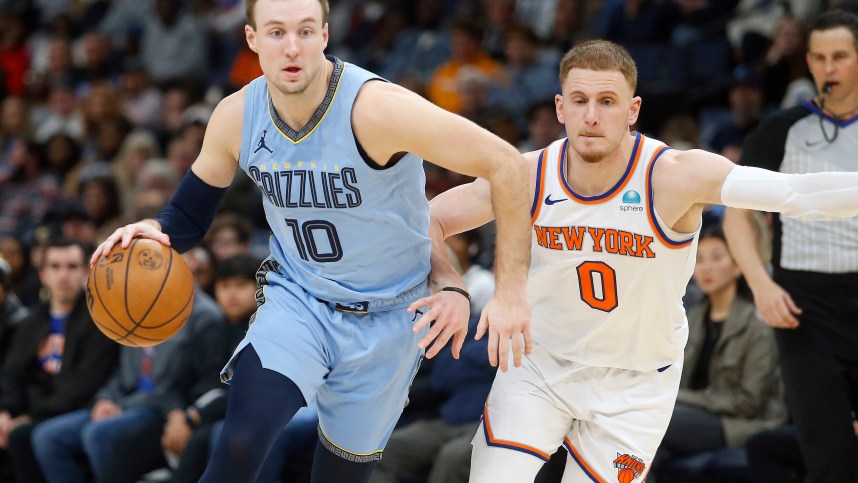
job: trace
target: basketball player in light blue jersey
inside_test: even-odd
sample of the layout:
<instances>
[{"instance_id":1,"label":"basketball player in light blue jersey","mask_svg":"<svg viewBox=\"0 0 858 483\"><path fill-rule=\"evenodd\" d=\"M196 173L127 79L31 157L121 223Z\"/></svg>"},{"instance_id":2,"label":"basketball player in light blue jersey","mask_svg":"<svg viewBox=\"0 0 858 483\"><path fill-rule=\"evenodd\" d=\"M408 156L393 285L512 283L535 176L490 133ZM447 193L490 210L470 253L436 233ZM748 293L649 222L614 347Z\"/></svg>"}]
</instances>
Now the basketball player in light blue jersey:
<instances>
[{"instance_id":1,"label":"basketball player in light blue jersey","mask_svg":"<svg viewBox=\"0 0 858 483\"><path fill-rule=\"evenodd\" d=\"M93 253L92 263L117 244L127 246L134 237L153 238L182 251L194 246L204 235L238 166L260 187L271 230L270 255L259 270L259 306L247 334L222 374L232 385L224 430L202 482L253 482L277 434L299 408L314 398L318 399L320 444L314 459L313 482L366 482L405 404L408 388L422 355L433 356L452 338L453 355L457 355L467 329L468 297L458 276L429 279L431 261L443 247L433 247L428 234L429 216L421 158L449 169L488 180L492 188L498 227L497 292L484 311L491 324L492 361L505 371L510 344L516 354L529 351L529 311L524 284L529 260L524 160L513 147L464 119L437 108L425 100L358 67L326 56L328 0L247 0L246 38L251 49L258 53L264 76L222 101L211 116L201 153L168 205L155 220L146 220L118 229Z\"/></svg>"}]
</instances>

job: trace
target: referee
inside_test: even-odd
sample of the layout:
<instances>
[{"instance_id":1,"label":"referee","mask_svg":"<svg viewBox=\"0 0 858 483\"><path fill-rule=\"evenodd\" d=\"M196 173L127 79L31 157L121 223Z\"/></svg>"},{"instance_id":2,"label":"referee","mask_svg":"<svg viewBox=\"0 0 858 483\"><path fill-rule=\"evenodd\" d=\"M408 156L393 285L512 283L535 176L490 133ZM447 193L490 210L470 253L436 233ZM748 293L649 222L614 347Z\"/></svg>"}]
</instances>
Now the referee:
<instances>
[{"instance_id":1,"label":"referee","mask_svg":"<svg viewBox=\"0 0 858 483\"><path fill-rule=\"evenodd\" d=\"M789 408L797 429L808 482L858 482L858 445L852 424L858 386L858 219L823 222L800 221L776 215L773 224L773 278L769 275L755 248L756 237L750 221L751 212L728 208L725 217L725 230L733 253L752 290L757 308L766 323L775 329ZM858 16L841 11L830 11L818 17L811 26L808 44L807 63L820 94L813 100L775 114L763 121L744 146L741 163L787 173L801 173L831 171L858 171Z\"/></svg>"}]
</instances>

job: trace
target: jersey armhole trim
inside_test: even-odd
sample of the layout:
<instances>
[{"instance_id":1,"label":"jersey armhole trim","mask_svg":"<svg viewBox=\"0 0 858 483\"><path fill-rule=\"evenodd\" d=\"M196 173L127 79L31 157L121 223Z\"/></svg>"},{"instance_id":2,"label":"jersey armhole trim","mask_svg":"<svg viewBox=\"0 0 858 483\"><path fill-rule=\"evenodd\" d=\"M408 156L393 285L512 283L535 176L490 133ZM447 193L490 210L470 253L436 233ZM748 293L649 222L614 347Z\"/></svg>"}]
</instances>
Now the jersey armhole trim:
<instances>
[{"instance_id":1,"label":"jersey armhole trim","mask_svg":"<svg viewBox=\"0 0 858 483\"><path fill-rule=\"evenodd\" d=\"M671 148L668 146L661 146L653 155L649 163L646 174L647 208L647 218L653 230L660 242L668 248L675 249L679 249L687 247L695 240L693 235L687 239L675 241L669 238L658 218L654 204L654 200L652 182L652 174L656 163L659 157L665 152Z\"/></svg>"},{"instance_id":2,"label":"jersey armhole trim","mask_svg":"<svg viewBox=\"0 0 858 483\"><path fill-rule=\"evenodd\" d=\"M531 209L531 222L534 223L538 217L542 203L542 197L544 193L545 175L544 177L547 148L546 148L541 151L538 161L535 184L533 203Z\"/></svg>"}]
</instances>

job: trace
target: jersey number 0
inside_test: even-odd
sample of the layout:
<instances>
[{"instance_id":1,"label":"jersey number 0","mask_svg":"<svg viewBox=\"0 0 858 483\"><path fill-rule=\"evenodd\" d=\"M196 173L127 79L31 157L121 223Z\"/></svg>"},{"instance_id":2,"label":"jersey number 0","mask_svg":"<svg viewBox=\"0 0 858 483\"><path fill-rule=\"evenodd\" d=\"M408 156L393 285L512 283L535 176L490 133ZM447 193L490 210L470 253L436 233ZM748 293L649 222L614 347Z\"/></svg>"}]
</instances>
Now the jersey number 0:
<instances>
[{"instance_id":1,"label":"jersey number 0","mask_svg":"<svg viewBox=\"0 0 858 483\"><path fill-rule=\"evenodd\" d=\"M616 280L616 273L611 267L603 262L588 261L581 264L577 267L581 299L592 308L606 312L612 311L618 304ZM597 295L597 278L600 280L601 296Z\"/></svg>"}]
</instances>

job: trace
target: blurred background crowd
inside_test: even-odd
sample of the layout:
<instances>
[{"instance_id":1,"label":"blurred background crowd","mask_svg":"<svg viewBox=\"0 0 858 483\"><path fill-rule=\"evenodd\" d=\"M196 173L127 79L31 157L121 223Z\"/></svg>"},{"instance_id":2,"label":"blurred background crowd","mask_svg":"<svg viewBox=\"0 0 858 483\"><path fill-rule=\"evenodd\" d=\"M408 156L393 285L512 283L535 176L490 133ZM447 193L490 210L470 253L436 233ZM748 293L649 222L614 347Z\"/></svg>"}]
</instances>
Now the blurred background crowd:
<instances>
[{"instance_id":1,"label":"blurred background crowd","mask_svg":"<svg viewBox=\"0 0 858 483\"><path fill-rule=\"evenodd\" d=\"M267 251L268 232L257 187L240 172L203 244L184 255L196 277L201 308L184 331L189 334L146 352L112 345L93 347L91 320L72 331L76 316L86 320L82 288L91 249L120 225L155 215L165 204L199 152L209 115L217 102L262 73L244 38L244 6L242 0L0 0L0 371L0 481L136 481L143 476L194 482L221 417L224 391L216 376L255 308L254 272ZM818 0L331 0L329 55L358 64L484 126L524 152L543 148L564 134L554 114L554 94L559 93L558 62L568 48L581 39L601 37L623 44L637 61L643 108L637 129L680 149L701 147L739 161L743 141L768 111L795 105L816 95L805 64L805 25L829 6L858 11L858 1ZM467 481L467 464L462 462L493 376L480 345L455 366L443 356L421 368L410 401L378 472L378 481ZM139 411L145 428L134 434L98 434L116 456L88 441L85 427L78 450L60 454L40 424L81 411L96 419L95 408L105 400L115 406L99 418ZM491 227L451 239L450 245L472 294L476 315L493 289ZM286 430L268 471L270 480L302 481L315 439L312 406ZM708 303L730 307L735 301L711 296L740 281L721 237L713 233L711 245L702 242L698 270L722 270L690 290L689 309ZM743 414L723 416L757 421L756 430L786 422L779 389L760 384ZM470 180L426 161L427 197ZM684 381L690 391L711 387L707 365ZM770 347L770 360L753 381L776 380L775 350ZM770 335L753 333L742 339L748 352L769 343ZM750 478L744 452L732 460L735 478ZM66 457L81 479L70 479L70 471L44 468ZM709 365L714 344L710 333L698 347ZM752 431L742 431L724 446L741 449ZM411 448L439 431L446 435L425 448ZM707 211L705 225L717 228L721 211ZM168 466L175 470L154 477L148 472ZM747 294L733 287L737 299L749 305ZM546 468L544 481L560 481ZM694 452L672 447L673 456ZM146 462L131 465L130 454ZM31 447L43 436L45 447ZM712 268L706 257L723 263ZM703 404L689 395L688 404Z\"/></svg>"}]
</instances>

